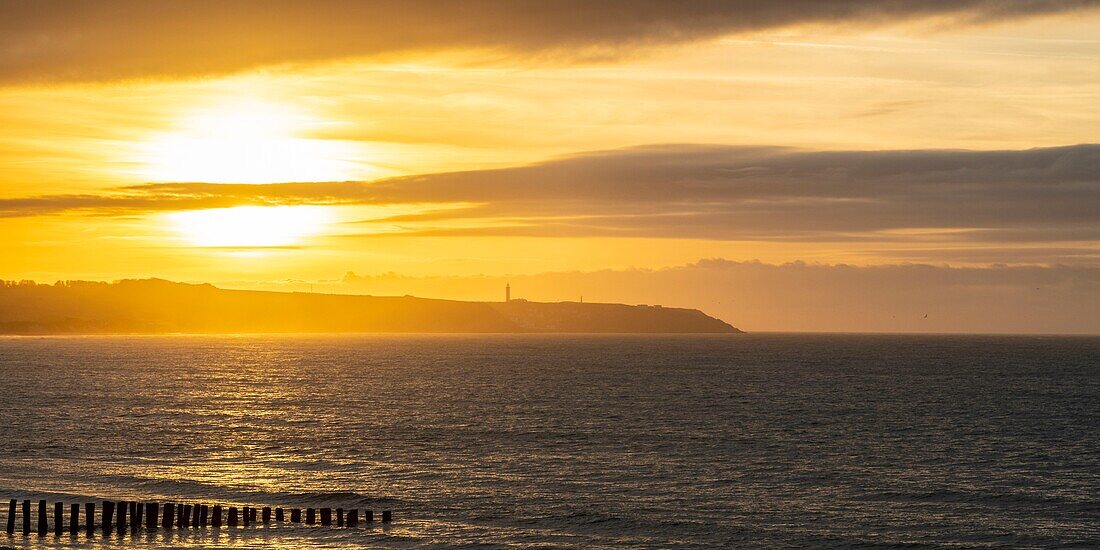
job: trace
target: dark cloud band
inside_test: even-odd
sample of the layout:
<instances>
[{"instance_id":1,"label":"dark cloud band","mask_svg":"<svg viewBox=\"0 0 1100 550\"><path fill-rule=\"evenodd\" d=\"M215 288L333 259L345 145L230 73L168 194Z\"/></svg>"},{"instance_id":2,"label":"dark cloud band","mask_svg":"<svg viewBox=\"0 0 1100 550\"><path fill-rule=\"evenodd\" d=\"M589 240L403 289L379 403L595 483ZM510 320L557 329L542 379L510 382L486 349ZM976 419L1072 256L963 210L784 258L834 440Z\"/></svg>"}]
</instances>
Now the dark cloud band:
<instances>
[{"instance_id":1,"label":"dark cloud band","mask_svg":"<svg viewBox=\"0 0 1100 550\"><path fill-rule=\"evenodd\" d=\"M267 65L445 49L486 48L567 58L612 54L624 47L634 48L706 39L733 33L805 23L850 24L881 24L925 17L945 17L966 23L1061 12L1099 5L1097 0L759 0L694 0L686 3L661 0L469 0L461 2L446 0L316 0L309 2L282 0L0 0L0 82L108 80L123 78L166 77L218 74Z\"/></svg>"},{"instance_id":2,"label":"dark cloud band","mask_svg":"<svg viewBox=\"0 0 1100 550\"><path fill-rule=\"evenodd\" d=\"M104 194L44 196L0 200L0 217L29 216L73 211L109 214L263 205L327 204L352 205L435 204L442 208L362 223L397 227L398 234L444 236L532 236L573 237L606 236L774 241L849 241L947 243L987 243L1002 247L1017 243L1100 243L1100 144L1011 151L922 150L815 152L781 148L702 145L659 145L576 155L533 165L503 169L432 174L365 182L292 183L260 185L232 185L201 183L153 184L117 189Z\"/></svg>"}]
</instances>

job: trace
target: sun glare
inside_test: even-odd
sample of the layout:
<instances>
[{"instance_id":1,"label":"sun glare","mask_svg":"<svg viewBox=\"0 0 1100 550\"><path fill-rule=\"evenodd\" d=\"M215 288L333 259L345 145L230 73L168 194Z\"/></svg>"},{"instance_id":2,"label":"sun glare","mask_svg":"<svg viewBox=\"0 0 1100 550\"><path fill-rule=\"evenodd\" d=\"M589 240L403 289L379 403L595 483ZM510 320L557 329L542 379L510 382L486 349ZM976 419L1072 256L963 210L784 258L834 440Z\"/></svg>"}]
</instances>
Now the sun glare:
<instances>
[{"instance_id":1,"label":"sun glare","mask_svg":"<svg viewBox=\"0 0 1100 550\"><path fill-rule=\"evenodd\" d=\"M323 123L306 114L284 105L264 102L244 102L192 113L181 118L176 130L156 136L141 146L140 159L145 168L142 175L154 181L165 182L255 183L319 181L339 181L351 179L354 165L343 145L339 141L304 138L300 137L311 127Z\"/></svg>"},{"instance_id":2,"label":"sun glare","mask_svg":"<svg viewBox=\"0 0 1100 550\"><path fill-rule=\"evenodd\" d=\"M330 218L328 208L321 206L287 206L265 207L248 206L219 209L199 210L174 213L167 215L174 229L192 245L207 247L272 247L297 245L305 239L320 232Z\"/></svg>"}]
</instances>

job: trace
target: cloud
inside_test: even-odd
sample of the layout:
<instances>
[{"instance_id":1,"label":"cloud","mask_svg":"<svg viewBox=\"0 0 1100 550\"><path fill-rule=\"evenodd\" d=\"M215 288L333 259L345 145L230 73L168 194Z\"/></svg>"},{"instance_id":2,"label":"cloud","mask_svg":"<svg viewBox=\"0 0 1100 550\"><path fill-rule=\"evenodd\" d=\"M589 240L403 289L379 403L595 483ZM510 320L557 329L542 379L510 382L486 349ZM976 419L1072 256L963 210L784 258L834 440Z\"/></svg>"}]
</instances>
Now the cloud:
<instances>
[{"instance_id":1,"label":"cloud","mask_svg":"<svg viewBox=\"0 0 1100 550\"><path fill-rule=\"evenodd\" d=\"M1040 241L1100 239L1100 146L1091 145L1011 151L948 151L936 150L812 152L779 148L679 145L663 145L580 155L526 167L387 180L370 187L374 200L447 200L482 204L474 208L392 219L398 223L455 221L463 218L495 221L479 227L440 227L426 230L433 234L613 235L741 240L845 240L851 239L961 241L983 240Z\"/></svg>"},{"instance_id":2,"label":"cloud","mask_svg":"<svg viewBox=\"0 0 1100 550\"><path fill-rule=\"evenodd\" d=\"M628 269L499 276L412 277L389 273L373 275L346 274L340 281L285 282L268 284L240 283L225 285L273 290L316 290L325 292L400 295L473 300L501 300L505 283L510 284L513 296L539 301L579 300L582 294L586 302L640 303L700 309L745 330L925 332L1100 333L1100 267L1050 266L960 268L918 264L863 266L797 263L775 264L711 259L664 269Z\"/></svg>"},{"instance_id":3,"label":"cloud","mask_svg":"<svg viewBox=\"0 0 1100 550\"><path fill-rule=\"evenodd\" d=\"M1087 145L1008 151L929 150L873 151L806 151L786 148L707 145L658 145L581 154L514 168L420 175L367 182L292 183L261 185L230 185L201 183L153 184L118 189L103 195L61 195L0 200L0 216L24 216L73 211L111 213L210 208L243 205L321 204L340 205L437 205L413 214L365 220L361 224L382 224L408 235L457 236L538 236L571 237L606 236L800 242L839 241L958 244L1100 242L1100 145Z\"/></svg>"},{"instance_id":4,"label":"cloud","mask_svg":"<svg viewBox=\"0 0 1100 550\"><path fill-rule=\"evenodd\" d=\"M257 206L274 206L324 202L327 198L317 192L326 185L351 186L356 184L318 184L229 185L201 183L197 184L155 184L125 187L109 190L101 194L72 194L0 199L0 218L22 217L68 213L80 213L98 215L123 215L165 211L196 210L250 205Z\"/></svg>"},{"instance_id":5,"label":"cloud","mask_svg":"<svg viewBox=\"0 0 1100 550\"><path fill-rule=\"evenodd\" d=\"M395 55L403 52L466 49L490 49L525 55L580 57L615 55L626 50L708 39L724 35L799 24L841 24L876 25L932 17L971 23L1070 11L1099 5L1096 0L847 0L696 0L688 3L659 0L475 0L464 2L441 0L376 1L328 0L301 2L286 0L34 0L0 0L0 82L51 81L85 81L220 74L275 64L313 62L351 57Z\"/></svg>"}]
</instances>

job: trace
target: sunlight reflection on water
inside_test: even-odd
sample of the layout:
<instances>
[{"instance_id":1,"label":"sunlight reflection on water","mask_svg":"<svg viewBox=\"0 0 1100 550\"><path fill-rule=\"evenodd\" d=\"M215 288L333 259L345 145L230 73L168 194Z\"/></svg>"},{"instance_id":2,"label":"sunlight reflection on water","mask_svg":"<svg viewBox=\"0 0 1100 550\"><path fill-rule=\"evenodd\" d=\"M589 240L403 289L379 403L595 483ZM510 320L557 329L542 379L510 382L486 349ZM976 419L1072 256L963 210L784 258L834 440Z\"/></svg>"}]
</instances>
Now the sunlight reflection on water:
<instances>
[{"instance_id":1,"label":"sunlight reflection on water","mask_svg":"<svg viewBox=\"0 0 1100 550\"><path fill-rule=\"evenodd\" d=\"M244 547L286 548L414 547L477 544L529 547L668 547L950 544L1044 545L1097 542L1095 475L1100 442L1100 338L1063 338L742 335L697 337L563 336L291 336L0 338L4 407L0 408L0 497L74 501L104 499L395 510L396 523L347 529L295 526L208 529L95 540L15 537L0 545L59 547Z\"/></svg>"}]
</instances>

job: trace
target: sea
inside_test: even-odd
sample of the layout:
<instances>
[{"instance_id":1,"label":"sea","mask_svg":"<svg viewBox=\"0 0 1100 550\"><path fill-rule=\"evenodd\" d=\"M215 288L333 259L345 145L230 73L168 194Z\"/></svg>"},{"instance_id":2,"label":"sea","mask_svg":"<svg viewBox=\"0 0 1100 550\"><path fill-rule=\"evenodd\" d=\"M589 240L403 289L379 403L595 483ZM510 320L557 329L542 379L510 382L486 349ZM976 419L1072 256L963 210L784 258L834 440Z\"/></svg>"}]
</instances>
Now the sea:
<instances>
[{"instance_id":1,"label":"sea","mask_svg":"<svg viewBox=\"0 0 1100 550\"><path fill-rule=\"evenodd\" d=\"M353 528L289 523L97 535L29 535L0 533L0 548L1100 548L1100 337L1011 336L739 334L698 336L548 335L315 335L4 337L0 343L0 523L6 522L8 499L72 503L126 501L373 510L376 520ZM381 510L392 510L393 523L378 522Z\"/></svg>"}]
</instances>

